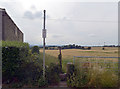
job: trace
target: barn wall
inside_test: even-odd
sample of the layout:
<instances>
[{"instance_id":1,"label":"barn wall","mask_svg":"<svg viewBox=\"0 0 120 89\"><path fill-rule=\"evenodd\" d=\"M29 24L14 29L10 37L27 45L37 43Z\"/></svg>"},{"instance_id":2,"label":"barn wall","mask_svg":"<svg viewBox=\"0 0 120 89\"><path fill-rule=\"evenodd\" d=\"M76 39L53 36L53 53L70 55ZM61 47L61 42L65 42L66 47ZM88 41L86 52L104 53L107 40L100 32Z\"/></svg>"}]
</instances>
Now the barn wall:
<instances>
[{"instance_id":1,"label":"barn wall","mask_svg":"<svg viewBox=\"0 0 120 89\"><path fill-rule=\"evenodd\" d=\"M2 40L2 11L0 9L0 40Z\"/></svg>"},{"instance_id":2,"label":"barn wall","mask_svg":"<svg viewBox=\"0 0 120 89\"><path fill-rule=\"evenodd\" d=\"M3 31L4 35L4 39L2 40L8 41L6 40L11 41L19 41L23 42L23 34L16 25L6 12L4 10L3 15L3 19L4 33Z\"/></svg>"}]
</instances>

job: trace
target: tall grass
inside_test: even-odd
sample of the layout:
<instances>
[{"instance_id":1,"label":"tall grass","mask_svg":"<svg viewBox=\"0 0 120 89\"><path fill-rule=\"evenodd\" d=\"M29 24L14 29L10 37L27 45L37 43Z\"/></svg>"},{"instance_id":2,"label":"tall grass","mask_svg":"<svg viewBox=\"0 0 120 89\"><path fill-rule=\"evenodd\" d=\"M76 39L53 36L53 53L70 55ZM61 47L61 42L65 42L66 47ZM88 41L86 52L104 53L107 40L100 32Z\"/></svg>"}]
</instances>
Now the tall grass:
<instances>
[{"instance_id":1,"label":"tall grass","mask_svg":"<svg viewBox=\"0 0 120 89\"><path fill-rule=\"evenodd\" d=\"M62 59L62 71L66 73L67 71L67 63L71 62L72 64L73 60L71 59Z\"/></svg>"},{"instance_id":2,"label":"tall grass","mask_svg":"<svg viewBox=\"0 0 120 89\"><path fill-rule=\"evenodd\" d=\"M112 63L114 62L110 60L105 61L105 59L100 59L100 60L98 59L94 60L96 59L91 59L85 58L87 59L82 59L76 60L75 65L75 70L76 70L73 76L72 74L70 79L68 79L68 83L69 82L71 81L71 85L70 83L67 84L73 87L117 87L118 85L117 86L118 82L118 65L117 61L116 63Z\"/></svg>"},{"instance_id":3,"label":"tall grass","mask_svg":"<svg viewBox=\"0 0 120 89\"><path fill-rule=\"evenodd\" d=\"M52 63L58 64L58 58L55 57L48 54L45 54L45 63L46 65L50 65ZM40 57L41 61L43 58L43 54L44 53L40 52Z\"/></svg>"}]
</instances>

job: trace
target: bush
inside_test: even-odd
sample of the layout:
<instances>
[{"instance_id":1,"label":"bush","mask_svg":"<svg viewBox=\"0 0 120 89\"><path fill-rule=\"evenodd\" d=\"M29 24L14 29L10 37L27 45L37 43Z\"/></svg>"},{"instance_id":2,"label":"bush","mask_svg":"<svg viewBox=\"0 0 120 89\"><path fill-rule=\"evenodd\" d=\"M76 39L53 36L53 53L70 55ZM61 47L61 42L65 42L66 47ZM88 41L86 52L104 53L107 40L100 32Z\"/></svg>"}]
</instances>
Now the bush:
<instances>
[{"instance_id":1,"label":"bush","mask_svg":"<svg viewBox=\"0 0 120 89\"><path fill-rule=\"evenodd\" d=\"M32 53L29 48L29 46L23 43L23 45L21 42L21 46L18 44L13 44L18 42L8 42L9 43L11 43L11 45L8 45L7 47L7 42L6 42L3 43L5 43L3 47L2 48L2 59L3 67L2 65L3 81L2 79L3 84L7 84L6 83L10 85L9 87L12 88L23 87L25 85L29 85L42 87L48 85L48 84L57 83L59 82L59 69L60 71L59 65L55 64L56 60L55 58L48 55L46 55L46 59L48 59L47 63L48 67L46 67L46 80L47 81L43 82L43 69L42 62L43 64L42 58L42 54L41 56L37 53L36 52L32 54ZM53 58L51 61L50 58Z\"/></svg>"},{"instance_id":2,"label":"bush","mask_svg":"<svg viewBox=\"0 0 120 89\"><path fill-rule=\"evenodd\" d=\"M19 69L21 65L23 62L23 60L21 60L20 52L20 48L14 47L3 47L2 50L2 69L3 77L3 81L7 81L12 82L14 77L21 78L21 75L18 74L20 70L21 69ZM19 80L21 80L20 78Z\"/></svg>"},{"instance_id":3,"label":"bush","mask_svg":"<svg viewBox=\"0 0 120 89\"><path fill-rule=\"evenodd\" d=\"M39 55L39 47L38 46L34 46L32 49L32 53L38 53Z\"/></svg>"},{"instance_id":4,"label":"bush","mask_svg":"<svg viewBox=\"0 0 120 89\"><path fill-rule=\"evenodd\" d=\"M91 47L88 47L88 50L91 50Z\"/></svg>"},{"instance_id":5,"label":"bush","mask_svg":"<svg viewBox=\"0 0 120 89\"><path fill-rule=\"evenodd\" d=\"M51 63L47 69L46 72L46 82L47 80L48 84L52 84L55 83L55 84L59 83L60 79L59 77L60 69L59 65L52 63Z\"/></svg>"},{"instance_id":6,"label":"bush","mask_svg":"<svg viewBox=\"0 0 120 89\"><path fill-rule=\"evenodd\" d=\"M67 64L67 74L68 76L73 75L74 71L75 71L75 67L74 64Z\"/></svg>"},{"instance_id":7,"label":"bush","mask_svg":"<svg viewBox=\"0 0 120 89\"><path fill-rule=\"evenodd\" d=\"M43 78L43 76L41 76L38 81L39 88L40 87L42 87L46 85L47 83L46 84Z\"/></svg>"},{"instance_id":8,"label":"bush","mask_svg":"<svg viewBox=\"0 0 120 89\"><path fill-rule=\"evenodd\" d=\"M2 50L2 56L3 56L2 58L3 62L2 60L3 66L2 65L3 80L3 84L7 83L11 84L11 87L19 86L23 85L21 84L22 82L24 86L24 84L30 84L34 85L37 84L37 83L39 79L42 75L42 65L38 54L31 54L28 50L27 48L10 47L3 47Z\"/></svg>"},{"instance_id":9,"label":"bush","mask_svg":"<svg viewBox=\"0 0 120 89\"><path fill-rule=\"evenodd\" d=\"M11 87L17 86L21 86L22 84L20 83L28 83L29 79L32 82L31 80L35 80L40 76L39 74L41 69L40 68L40 67L36 66L36 64L32 62L34 61L29 60L33 58L29 52L29 45L27 43L17 42L3 41L2 52L2 71L3 81L2 79L3 84L8 83L8 84L12 84ZM36 57L35 55L34 58Z\"/></svg>"},{"instance_id":10,"label":"bush","mask_svg":"<svg viewBox=\"0 0 120 89\"><path fill-rule=\"evenodd\" d=\"M29 49L29 45L30 44L21 42L13 41L2 41L2 47L16 47L20 48L23 47Z\"/></svg>"},{"instance_id":11,"label":"bush","mask_svg":"<svg viewBox=\"0 0 120 89\"><path fill-rule=\"evenodd\" d=\"M88 69L82 69L84 70L76 69L78 68L73 65L72 64L70 70L69 68L70 72L69 74L68 72L67 81L68 86L73 87L86 87L87 84L89 79L88 74Z\"/></svg>"}]
</instances>

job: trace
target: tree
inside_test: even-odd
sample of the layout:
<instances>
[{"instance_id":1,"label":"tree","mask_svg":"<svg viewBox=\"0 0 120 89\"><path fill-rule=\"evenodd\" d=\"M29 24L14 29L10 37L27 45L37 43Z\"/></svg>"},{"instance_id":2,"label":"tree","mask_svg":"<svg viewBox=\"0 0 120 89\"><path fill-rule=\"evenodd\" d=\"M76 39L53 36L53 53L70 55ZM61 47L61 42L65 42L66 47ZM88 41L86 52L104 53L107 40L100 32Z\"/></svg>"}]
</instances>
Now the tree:
<instances>
[{"instance_id":1,"label":"tree","mask_svg":"<svg viewBox=\"0 0 120 89\"><path fill-rule=\"evenodd\" d=\"M92 49L90 48L92 47L88 47L88 50Z\"/></svg>"},{"instance_id":2,"label":"tree","mask_svg":"<svg viewBox=\"0 0 120 89\"><path fill-rule=\"evenodd\" d=\"M38 53L39 55L39 47L38 46L34 46L32 49L32 53Z\"/></svg>"}]
</instances>

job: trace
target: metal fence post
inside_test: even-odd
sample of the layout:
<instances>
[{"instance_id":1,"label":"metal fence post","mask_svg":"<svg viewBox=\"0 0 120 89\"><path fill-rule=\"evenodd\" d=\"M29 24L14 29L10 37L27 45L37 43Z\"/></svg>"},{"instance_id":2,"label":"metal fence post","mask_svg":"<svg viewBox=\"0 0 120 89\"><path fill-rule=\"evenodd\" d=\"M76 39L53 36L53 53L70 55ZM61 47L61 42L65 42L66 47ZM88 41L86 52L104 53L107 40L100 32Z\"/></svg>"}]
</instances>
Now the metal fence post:
<instances>
[{"instance_id":1,"label":"metal fence post","mask_svg":"<svg viewBox=\"0 0 120 89\"><path fill-rule=\"evenodd\" d=\"M73 56L73 64L75 64L75 56Z\"/></svg>"}]
</instances>

